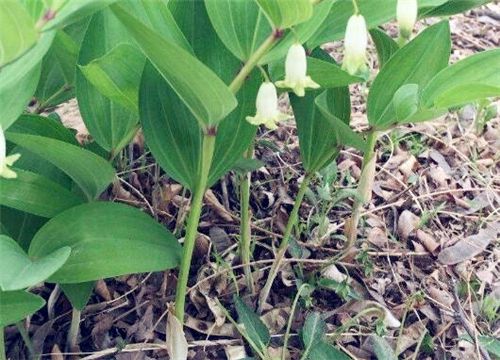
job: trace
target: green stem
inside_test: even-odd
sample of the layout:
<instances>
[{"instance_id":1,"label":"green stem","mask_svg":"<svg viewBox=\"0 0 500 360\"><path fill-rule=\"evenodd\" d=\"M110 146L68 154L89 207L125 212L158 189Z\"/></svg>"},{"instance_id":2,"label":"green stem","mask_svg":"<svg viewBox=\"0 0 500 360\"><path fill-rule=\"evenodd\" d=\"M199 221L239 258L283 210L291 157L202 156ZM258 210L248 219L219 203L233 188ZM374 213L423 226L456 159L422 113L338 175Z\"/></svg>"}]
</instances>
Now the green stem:
<instances>
[{"instance_id":1,"label":"green stem","mask_svg":"<svg viewBox=\"0 0 500 360\"><path fill-rule=\"evenodd\" d=\"M354 12L357 16L360 13L359 8L357 1L358 0L352 0L352 3L354 8Z\"/></svg>"},{"instance_id":2,"label":"green stem","mask_svg":"<svg viewBox=\"0 0 500 360\"><path fill-rule=\"evenodd\" d=\"M379 134L373 130L368 133L366 150L363 157L361 174L358 187L358 192L360 195L361 199L355 199L354 201L351 218L346 222L345 233L347 240L343 253L347 254L354 245L357 238L357 232L362 206L370 200L373 185L375 152L375 145Z\"/></svg>"},{"instance_id":3,"label":"green stem","mask_svg":"<svg viewBox=\"0 0 500 360\"><path fill-rule=\"evenodd\" d=\"M249 58L245 64L237 75L233 80L229 86L230 90L236 94L243 84L245 80L249 75L260 60L274 45L281 37L281 32L276 30L259 46L259 47Z\"/></svg>"},{"instance_id":4,"label":"green stem","mask_svg":"<svg viewBox=\"0 0 500 360\"><path fill-rule=\"evenodd\" d=\"M72 316L69 333L68 334L68 350L72 351L78 344L78 338L80 326L81 314L81 310L77 309L73 306L72 312Z\"/></svg>"},{"instance_id":5,"label":"green stem","mask_svg":"<svg viewBox=\"0 0 500 360\"><path fill-rule=\"evenodd\" d=\"M240 209L241 214L240 233L240 255L242 262L245 276L248 288L249 288L253 294L255 290L250 264L251 256L251 217L249 207L251 173L249 172L241 176L240 189ZM253 158L253 143L247 151L245 155L246 158Z\"/></svg>"},{"instance_id":6,"label":"green stem","mask_svg":"<svg viewBox=\"0 0 500 360\"><path fill-rule=\"evenodd\" d=\"M191 210L188 218L186 234L184 240L183 253L176 292L175 307L175 315L182 324L184 319L184 314L185 300L192 256L195 244L199 221L201 214L203 199L207 187L209 172L212 162L216 138L215 134L207 134L205 133L203 137L202 155L201 162L199 166L199 182L194 190L191 205Z\"/></svg>"},{"instance_id":7,"label":"green stem","mask_svg":"<svg viewBox=\"0 0 500 360\"><path fill-rule=\"evenodd\" d=\"M40 357L36 356L33 344L25 327L23 322L20 322L16 324L16 326L30 354L32 359L37 359Z\"/></svg>"},{"instance_id":8,"label":"green stem","mask_svg":"<svg viewBox=\"0 0 500 360\"><path fill-rule=\"evenodd\" d=\"M286 360L285 357L288 341L295 312L296 307L301 294L304 289L309 285L305 283L300 286L293 302L286 330L284 337L284 343L282 348L283 350L282 351L281 360Z\"/></svg>"},{"instance_id":9,"label":"green stem","mask_svg":"<svg viewBox=\"0 0 500 360\"><path fill-rule=\"evenodd\" d=\"M1 325L0 328L0 360L6 360L6 352L4 334L4 329Z\"/></svg>"},{"instance_id":10,"label":"green stem","mask_svg":"<svg viewBox=\"0 0 500 360\"><path fill-rule=\"evenodd\" d=\"M294 227L298 221L298 213L307 188L312 176L311 174L307 174L301 184L295 200L294 205L286 226L284 234L275 259L272 265L264 287L259 298L259 305L258 312L261 313L269 295L272 285L281 265L282 262L288 248L288 243Z\"/></svg>"}]
</instances>

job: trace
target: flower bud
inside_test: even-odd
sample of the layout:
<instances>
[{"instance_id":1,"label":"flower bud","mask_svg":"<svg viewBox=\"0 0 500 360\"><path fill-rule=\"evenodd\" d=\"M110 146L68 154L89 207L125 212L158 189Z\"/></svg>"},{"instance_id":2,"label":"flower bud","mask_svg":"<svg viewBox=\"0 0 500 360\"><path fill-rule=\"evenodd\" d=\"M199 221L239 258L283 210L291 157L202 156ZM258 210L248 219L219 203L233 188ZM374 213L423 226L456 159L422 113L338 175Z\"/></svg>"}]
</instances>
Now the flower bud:
<instances>
[{"instance_id":1,"label":"flower bud","mask_svg":"<svg viewBox=\"0 0 500 360\"><path fill-rule=\"evenodd\" d=\"M342 68L352 75L356 75L367 71L366 60L366 51L368 43L368 37L366 23L364 17L356 13L349 18L346 29L344 46L345 46L344 58Z\"/></svg>"},{"instance_id":2,"label":"flower bud","mask_svg":"<svg viewBox=\"0 0 500 360\"><path fill-rule=\"evenodd\" d=\"M305 50L302 45L297 43L292 45L289 49L285 63L285 80L275 82L277 87L284 88L291 88L296 95L301 97L305 95L305 88L311 88L316 89L320 87L317 83L312 80L307 74L307 59Z\"/></svg>"},{"instance_id":3,"label":"flower bud","mask_svg":"<svg viewBox=\"0 0 500 360\"><path fill-rule=\"evenodd\" d=\"M1 125L0 128L0 177L9 179L16 178L17 174L8 167L13 165L15 161L19 160L20 154L16 154L8 156L6 156L6 140Z\"/></svg>"},{"instance_id":4,"label":"flower bud","mask_svg":"<svg viewBox=\"0 0 500 360\"><path fill-rule=\"evenodd\" d=\"M256 115L253 117L247 115L246 120L250 123L257 126L263 124L270 129L276 129L279 121L287 119L287 115L280 112L278 106L278 98L276 89L273 83L269 82L263 82L259 88L256 100Z\"/></svg>"},{"instance_id":5,"label":"flower bud","mask_svg":"<svg viewBox=\"0 0 500 360\"><path fill-rule=\"evenodd\" d=\"M412 31L417 19L418 11L418 5L417 0L397 0L397 19L399 26L400 33L401 37L405 39L409 39L411 35Z\"/></svg>"}]
</instances>

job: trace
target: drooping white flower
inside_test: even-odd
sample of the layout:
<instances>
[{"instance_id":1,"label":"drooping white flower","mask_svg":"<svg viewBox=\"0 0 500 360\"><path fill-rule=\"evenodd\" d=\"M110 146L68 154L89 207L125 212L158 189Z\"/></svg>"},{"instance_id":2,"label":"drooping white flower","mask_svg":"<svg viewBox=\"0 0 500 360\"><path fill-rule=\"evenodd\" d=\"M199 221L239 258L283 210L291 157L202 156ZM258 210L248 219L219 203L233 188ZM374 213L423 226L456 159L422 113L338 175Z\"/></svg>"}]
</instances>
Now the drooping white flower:
<instances>
[{"instance_id":1,"label":"drooping white flower","mask_svg":"<svg viewBox=\"0 0 500 360\"><path fill-rule=\"evenodd\" d=\"M263 82L259 88L256 100L256 115L252 117L247 115L246 120L253 125L259 125L263 124L269 129L273 130L277 128L277 123L288 118L286 114L280 112L278 106L278 98L276 88L272 82Z\"/></svg>"},{"instance_id":2,"label":"drooping white flower","mask_svg":"<svg viewBox=\"0 0 500 360\"><path fill-rule=\"evenodd\" d=\"M285 63L285 80L279 81L276 82L276 86L282 88L290 88L297 96L301 97L305 95L305 88L311 88L316 89L320 87L320 85L313 81L310 76L307 75L307 61L305 49L301 44L298 43L291 46L288 51Z\"/></svg>"},{"instance_id":3,"label":"drooping white flower","mask_svg":"<svg viewBox=\"0 0 500 360\"><path fill-rule=\"evenodd\" d=\"M17 174L8 167L14 165L14 162L18 160L21 154L17 154L6 156L6 140L1 125L0 127L0 177L11 179L16 178Z\"/></svg>"},{"instance_id":4,"label":"drooping white flower","mask_svg":"<svg viewBox=\"0 0 500 360\"><path fill-rule=\"evenodd\" d=\"M364 17L358 13L349 18L346 29L344 47L345 47L344 58L342 68L352 75L356 75L367 71L366 60L366 53L368 42L368 36L366 23Z\"/></svg>"},{"instance_id":5,"label":"drooping white flower","mask_svg":"<svg viewBox=\"0 0 500 360\"><path fill-rule=\"evenodd\" d=\"M417 19L418 13L418 4L417 0L397 0L397 20L399 25L400 35L405 39L409 39L411 35L412 31Z\"/></svg>"}]
</instances>

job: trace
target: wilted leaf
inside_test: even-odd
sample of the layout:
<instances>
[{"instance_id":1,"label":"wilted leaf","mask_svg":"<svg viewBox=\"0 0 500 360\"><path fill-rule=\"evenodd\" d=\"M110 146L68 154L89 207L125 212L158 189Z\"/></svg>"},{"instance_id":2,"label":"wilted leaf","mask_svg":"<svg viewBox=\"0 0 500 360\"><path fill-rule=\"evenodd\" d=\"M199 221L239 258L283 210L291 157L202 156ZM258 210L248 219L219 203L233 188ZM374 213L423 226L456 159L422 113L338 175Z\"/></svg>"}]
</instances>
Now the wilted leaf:
<instances>
[{"instance_id":1,"label":"wilted leaf","mask_svg":"<svg viewBox=\"0 0 500 360\"><path fill-rule=\"evenodd\" d=\"M188 345L183 329L182 325L177 318L173 313L169 312L167 323L166 340L167 349L171 359L176 360L183 360L187 359L188 351Z\"/></svg>"}]
</instances>

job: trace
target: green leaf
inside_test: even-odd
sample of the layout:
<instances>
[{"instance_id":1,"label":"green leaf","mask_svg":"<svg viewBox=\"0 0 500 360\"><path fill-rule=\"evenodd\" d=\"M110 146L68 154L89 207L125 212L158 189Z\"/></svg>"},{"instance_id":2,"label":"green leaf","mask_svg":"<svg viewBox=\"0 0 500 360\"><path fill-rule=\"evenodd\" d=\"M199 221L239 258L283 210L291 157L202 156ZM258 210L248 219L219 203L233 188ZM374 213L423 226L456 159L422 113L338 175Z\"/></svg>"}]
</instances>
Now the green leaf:
<instances>
[{"instance_id":1,"label":"green leaf","mask_svg":"<svg viewBox=\"0 0 500 360\"><path fill-rule=\"evenodd\" d=\"M114 154L118 153L131 139L137 128L138 116L136 109L130 109L102 94L103 87L112 87L112 81L104 78L102 83L94 78L94 84L101 84L97 87L85 77L80 69L90 64L97 59L103 58L118 46L126 44L131 45L133 44L126 30L110 10L104 10L93 16L83 39L77 63L81 66L76 72L76 93L81 114L86 126L96 142L104 149ZM134 73L143 71L141 69L133 69ZM128 93L134 92L131 88ZM139 88L135 88L136 94ZM107 36L102 36L103 32Z\"/></svg>"},{"instance_id":2,"label":"green leaf","mask_svg":"<svg viewBox=\"0 0 500 360\"><path fill-rule=\"evenodd\" d=\"M236 99L227 86L209 69L202 63L181 47L158 34L119 6L113 4L112 8L115 14L122 22L141 48L144 53L187 106L202 127L208 127L216 125L237 106Z\"/></svg>"},{"instance_id":3,"label":"green leaf","mask_svg":"<svg viewBox=\"0 0 500 360\"><path fill-rule=\"evenodd\" d=\"M487 336L481 335L479 337L479 341L484 348L491 354L496 355L494 356L500 357L500 340L495 338L491 336Z\"/></svg>"},{"instance_id":4,"label":"green leaf","mask_svg":"<svg viewBox=\"0 0 500 360\"><path fill-rule=\"evenodd\" d=\"M71 249L68 247L62 247L47 255L33 260L30 259L16 241L4 235L0 235L0 290L7 291L21 290L35 285L45 280L57 271L63 265L70 255Z\"/></svg>"},{"instance_id":5,"label":"green leaf","mask_svg":"<svg viewBox=\"0 0 500 360\"><path fill-rule=\"evenodd\" d=\"M292 1L286 0L255 0L265 13L273 27L279 29L286 29L303 22L309 19L313 13L313 6L310 0L296 0Z\"/></svg>"},{"instance_id":6,"label":"green leaf","mask_svg":"<svg viewBox=\"0 0 500 360\"><path fill-rule=\"evenodd\" d=\"M420 105L419 94L419 86L416 84L405 84L396 91L394 95L392 100L395 116L397 122L403 122L415 114L416 114Z\"/></svg>"},{"instance_id":7,"label":"green leaf","mask_svg":"<svg viewBox=\"0 0 500 360\"><path fill-rule=\"evenodd\" d=\"M308 42L309 48L314 48L322 44L343 38L349 17L355 12L352 4L352 0L337 0L334 4L325 20ZM396 17L396 8L397 0L357 0L361 13L365 18L369 29L374 28L390 21ZM419 8L428 10L429 6L434 7L443 4L447 0L418 0Z\"/></svg>"},{"instance_id":8,"label":"green leaf","mask_svg":"<svg viewBox=\"0 0 500 360\"><path fill-rule=\"evenodd\" d=\"M389 60L399 48L398 44L388 35L382 30L378 28L373 28L375 29L370 30L370 34L373 41L375 45L377 51L379 66L381 69Z\"/></svg>"},{"instance_id":9,"label":"green leaf","mask_svg":"<svg viewBox=\"0 0 500 360\"><path fill-rule=\"evenodd\" d=\"M311 352L312 348L318 345L322 340L325 334L326 328L326 324L319 312L313 312L308 315L306 319L303 327L301 333L302 340L304 344L304 352L308 354Z\"/></svg>"},{"instance_id":10,"label":"green leaf","mask_svg":"<svg viewBox=\"0 0 500 360\"><path fill-rule=\"evenodd\" d=\"M323 88L328 89L328 88L343 87L351 84L366 81L362 78L357 76L353 76L341 69L325 51L318 48L313 51L312 56L307 57L308 70L307 72L309 76ZM283 79L285 75L284 62L280 60L279 62L273 63L270 70L273 80L277 81Z\"/></svg>"},{"instance_id":11,"label":"green leaf","mask_svg":"<svg viewBox=\"0 0 500 360\"><path fill-rule=\"evenodd\" d=\"M114 178L115 174L114 170L110 164L102 158L92 153L77 146L73 145L57 140L45 137L11 132L6 132L6 138L10 141L40 156L59 168L75 181L86 195L88 199L94 199L101 194Z\"/></svg>"},{"instance_id":12,"label":"green leaf","mask_svg":"<svg viewBox=\"0 0 500 360\"><path fill-rule=\"evenodd\" d=\"M17 119L25 109L28 103L32 97L39 81L41 68L40 65L41 60L51 45L55 32L48 32L43 34L37 44L33 47L20 58L0 70L0 125L5 130Z\"/></svg>"},{"instance_id":13,"label":"green leaf","mask_svg":"<svg viewBox=\"0 0 500 360\"><path fill-rule=\"evenodd\" d=\"M264 15L255 1L239 0L205 0L205 6L211 22L220 39L229 50L238 58L243 61L247 60L250 56L258 47L263 42L265 38L271 34L272 29L266 20ZM183 1L179 1L179 6L185 6Z\"/></svg>"},{"instance_id":14,"label":"green leaf","mask_svg":"<svg viewBox=\"0 0 500 360\"><path fill-rule=\"evenodd\" d=\"M376 335L371 335L370 340L373 345L374 350L375 354L376 355L378 360L397 360L398 358L395 354L391 347L385 339L381 337Z\"/></svg>"},{"instance_id":15,"label":"green leaf","mask_svg":"<svg viewBox=\"0 0 500 360\"><path fill-rule=\"evenodd\" d=\"M306 172L313 173L319 170L330 163L333 158L338 154L338 146L336 133L334 128L331 123L326 120L315 104L315 99L320 93L320 91L307 91L304 97L299 97L292 93L288 94L295 118L299 140L301 159Z\"/></svg>"},{"instance_id":16,"label":"green leaf","mask_svg":"<svg viewBox=\"0 0 500 360\"><path fill-rule=\"evenodd\" d=\"M235 296L234 299L236 310L238 314L238 321L242 326L243 331L245 332L251 342L261 351L266 349L270 341L270 336L269 331L266 326L262 321L240 298Z\"/></svg>"},{"instance_id":17,"label":"green leaf","mask_svg":"<svg viewBox=\"0 0 500 360\"><path fill-rule=\"evenodd\" d=\"M16 241L26 252L30 243L36 232L47 222L47 218L40 217L16 210L16 209L0 206L0 221L6 230L6 234L16 240Z\"/></svg>"},{"instance_id":18,"label":"green leaf","mask_svg":"<svg viewBox=\"0 0 500 360\"><path fill-rule=\"evenodd\" d=\"M118 0L71 0L65 2L61 9L55 9L55 17L46 24L43 29L44 31L58 27L61 28L73 23L103 9Z\"/></svg>"},{"instance_id":19,"label":"green leaf","mask_svg":"<svg viewBox=\"0 0 500 360\"><path fill-rule=\"evenodd\" d=\"M13 132L47 137L69 143L74 145L78 145L75 135L59 121L49 117L45 117L38 115L30 114L26 114L19 117L19 118L12 126L9 131ZM22 157L16 164L17 167L24 159ZM33 170L28 168L22 168L28 170Z\"/></svg>"},{"instance_id":20,"label":"green leaf","mask_svg":"<svg viewBox=\"0 0 500 360\"><path fill-rule=\"evenodd\" d=\"M492 0L449 0L443 4L425 13L425 17L439 17L448 16L464 12L468 10L486 4Z\"/></svg>"},{"instance_id":21,"label":"green leaf","mask_svg":"<svg viewBox=\"0 0 500 360\"><path fill-rule=\"evenodd\" d=\"M118 45L101 58L96 59L85 65L80 67L82 72L90 83L102 94L111 100L125 107L134 112L138 112L138 89L142 71L145 63L145 59L141 52L134 46L122 43Z\"/></svg>"},{"instance_id":22,"label":"green leaf","mask_svg":"<svg viewBox=\"0 0 500 360\"><path fill-rule=\"evenodd\" d=\"M62 186L45 177L38 174L18 169L13 169L17 174L17 179L8 179L0 178L0 204L9 207L32 214L49 218L69 208L82 203L82 199Z\"/></svg>"},{"instance_id":23,"label":"green leaf","mask_svg":"<svg viewBox=\"0 0 500 360\"><path fill-rule=\"evenodd\" d=\"M281 40L266 54L262 58L259 62L261 65L270 63L270 62L279 60L286 56L290 46L297 42L304 43L312 36L323 23L328 15L330 10L333 6L334 0L323 0L313 7L313 15L308 20L293 27L293 32L291 31L287 32Z\"/></svg>"},{"instance_id":24,"label":"green leaf","mask_svg":"<svg viewBox=\"0 0 500 360\"><path fill-rule=\"evenodd\" d=\"M448 22L443 21L426 29L408 44L396 52L379 73L375 79L370 90L367 103L367 112L369 123L378 128L383 128L391 125L397 120L392 100L398 89L407 84L416 84L421 88L425 87L438 72L447 66L451 45L449 26Z\"/></svg>"},{"instance_id":25,"label":"green leaf","mask_svg":"<svg viewBox=\"0 0 500 360\"><path fill-rule=\"evenodd\" d=\"M67 297L73 307L79 310L83 310L87 304L92 294L95 285L95 281L89 281L91 282L86 282L71 284L59 284L66 297Z\"/></svg>"},{"instance_id":26,"label":"green leaf","mask_svg":"<svg viewBox=\"0 0 500 360\"><path fill-rule=\"evenodd\" d=\"M487 97L500 96L500 49L485 51L468 57L444 69L433 78L423 90L422 100L424 108L446 108L461 105Z\"/></svg>"},{"instance_id":27,"label":"green leaf","mask_svg":"<svg viewBox=\"0 0 500 360\"><path fill-rule=\"evenodd\" d=\"M0 291L0 329L8 325L14 324L22 320L29 315L31 315L44 306L45 302L42 298L36 295L23 291L4 292Z\"/></svg>"},{"instance_id":28,"label":"green leaf","mask_svg":"<svg viewBox=\"0 0 500 360\"><path fill-rule=\"evenodd\" d=\"M340 350L337 349L331 345L324 341L322 341L312 347L308 357L309 360L350 360L350 357Z\"/></svg>"},{"instance_id":29,"label":"green leaf","mask_svg":"<svg viewBox=\"0 0 500 360\"><path fill-rule=\"evenodd\" d=\"M360 135L352 130L349 125L350 113L350 107L349 94L347 88L335 88L324 92L315 98L315 103L320 112L326 120L334 128L337 144L347 146L351 146L363 152L366 150L366 142Z\"/></svg>"},{"instance_id":30,"label":"green leaf","mask_svg":"<svg viewBox=\"0 0 500 360\"><path fill-rule=\"evenodd\" d=\"M34 95L42 108L52 107L64 102L74 97L74 91L73 87L75 78L75 69L79 46L68 34L61 30L57 32L51 47L45 56L42 63L42 70L38 86Z\"/></svg>"},{"instance_id":31,"label":"green leaf","mask_svg":"<svg viewBox=\"0 0 500 360\"><path fill-rule=\"evenodd\" d=\"M37 34L34 22L30 15L26 11L22 4L15 0L2 0L0 3L0 24L2 24L2 30L0 33L0 69L8 63L16 59L34 45L37 40Z\"/></svg>"},{"instance_id":32,"label":"green leaf","mask_svg":"<svg viewBox=\"0 0 500 360\"><path fill-rule=\"evenodd\" d=\"M173 235L153 219L136 208L117 203L103 202L95 202L74 207L60 214L53 218L41 228L32 241L29 250L29 256L34 257L43 256L61 247L68 246L73 250L68 260L48 281L60 283L78 283L133 273L159 271L176 267L180 262L181 247Z\"/></svg>"}]
</instances>

